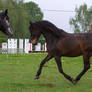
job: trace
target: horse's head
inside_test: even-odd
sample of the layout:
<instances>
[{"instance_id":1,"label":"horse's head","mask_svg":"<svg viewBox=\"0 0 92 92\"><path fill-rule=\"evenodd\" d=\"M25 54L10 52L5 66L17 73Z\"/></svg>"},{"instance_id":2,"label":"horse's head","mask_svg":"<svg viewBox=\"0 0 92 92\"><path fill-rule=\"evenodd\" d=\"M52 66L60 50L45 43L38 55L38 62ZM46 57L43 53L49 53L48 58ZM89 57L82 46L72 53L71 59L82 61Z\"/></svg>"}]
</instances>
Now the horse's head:
<instances>
[{"instance_id":1,"label":"horse's head","mask_svg":"<svg viewBox=\"0 0 92 92\"><path fill-rule=\"evenodd\" d=\"M36 45L41 34L40 28L34 23L30 22L30 24L29 28L31 36L30 35L31 39L31 43L35 45Z\"/></svg>"},{"instance_id":2,"label":"horse's head","mask_svg":"<svg viewBox=\"0 0 92 92\"><path fill-rule=\"evenodd\" d=\"M11 35L12 37L13 33L12 29L10 25L9 18L7 14L8 14L8 9L4 10L6 11L0 11L0 31L1 31L10 37Z\"/></svg>"}]
</instances>

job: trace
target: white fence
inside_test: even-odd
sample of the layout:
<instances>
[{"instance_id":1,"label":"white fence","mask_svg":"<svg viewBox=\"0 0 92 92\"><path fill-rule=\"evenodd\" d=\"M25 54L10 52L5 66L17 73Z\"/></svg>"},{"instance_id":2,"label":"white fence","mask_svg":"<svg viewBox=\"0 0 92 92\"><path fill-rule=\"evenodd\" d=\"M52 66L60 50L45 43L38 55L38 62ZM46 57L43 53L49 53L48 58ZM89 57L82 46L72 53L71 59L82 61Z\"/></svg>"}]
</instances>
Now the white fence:
<instances>
[{"instance_id":1,"label":"white fence","mask_svg":"<svg viewBox=\"0 0 92 92\"><path fill-rule=\"evenodd\" d=\"M7 53L12 54L19 53L23 53L36 52L47 51L46 44L46 43L42 45L40 44L42 43L38 43L33 49L33 47L32 43L29 43L29 39L8 39L8 41L9 42L5 43L6 42L2 43L2 49L0 51L2 53Z\"/></svg>"}]
</instances>

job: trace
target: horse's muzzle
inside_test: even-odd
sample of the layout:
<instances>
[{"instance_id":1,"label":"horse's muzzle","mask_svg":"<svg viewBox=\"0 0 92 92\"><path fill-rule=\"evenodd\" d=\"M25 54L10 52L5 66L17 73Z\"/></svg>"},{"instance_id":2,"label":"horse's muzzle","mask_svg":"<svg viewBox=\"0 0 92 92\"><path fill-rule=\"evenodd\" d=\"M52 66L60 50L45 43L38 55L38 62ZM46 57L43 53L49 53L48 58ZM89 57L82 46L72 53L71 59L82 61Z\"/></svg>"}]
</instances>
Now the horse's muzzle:
<instances>
[{"instance_id":1,"label":"horse's muzzle","mask_svg":"<svg viewBox=\"0 0 92 92\"><path fill-rule=\"evenodd\" d=\"M37 39L35 38L36 39L32 39L31 42L33 45L37 45Z\"/></svg>"}]
</instances>

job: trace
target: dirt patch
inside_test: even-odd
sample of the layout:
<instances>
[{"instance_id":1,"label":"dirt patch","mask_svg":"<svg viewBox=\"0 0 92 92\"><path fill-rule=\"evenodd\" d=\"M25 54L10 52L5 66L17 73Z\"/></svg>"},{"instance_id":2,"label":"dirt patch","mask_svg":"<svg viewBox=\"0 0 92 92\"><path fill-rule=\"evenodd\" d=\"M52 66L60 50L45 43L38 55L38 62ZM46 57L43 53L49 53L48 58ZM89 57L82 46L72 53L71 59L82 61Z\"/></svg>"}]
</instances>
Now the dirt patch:
<instances>
[{"instance_id":1,"label":"dirt patch","mask_svg":"<svg viewBox=\"0 0 92 92\"><path fill-rule=\"evenodd\" d=\"M49 66L45 65L42 67L52 68L57 69L57 66Z\"/></svg>"},{"instance_id":2,"label":"dirt patch","mask_svg":"<svg viewBox=\"0 0 92 92\"><path fill-rule=\"evenodd\" d=\"M56 85L51 83L47 83L45 84L41 84L41 86L45 86L44 87L46 86L47 87L55 87Z\"/></svg>"}]
</instances>

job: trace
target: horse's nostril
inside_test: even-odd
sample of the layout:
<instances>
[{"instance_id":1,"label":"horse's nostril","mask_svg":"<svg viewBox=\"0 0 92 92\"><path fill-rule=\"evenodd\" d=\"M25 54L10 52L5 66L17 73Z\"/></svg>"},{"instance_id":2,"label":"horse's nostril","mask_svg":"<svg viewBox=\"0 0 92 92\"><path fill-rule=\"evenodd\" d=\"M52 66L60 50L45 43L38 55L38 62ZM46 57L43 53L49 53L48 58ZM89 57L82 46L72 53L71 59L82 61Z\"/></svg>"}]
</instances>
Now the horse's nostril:
<instances>
[{"instance_id":1,"label":"horse's nostril","mask_svg":"<svg viewBox=\"0 0 92 92\"><path fill-rule=\"evenodd\" d=\"M14 33L12 32L14 31L11 31L11 35L12 37Z\"/></svg>"}]
</instances>

